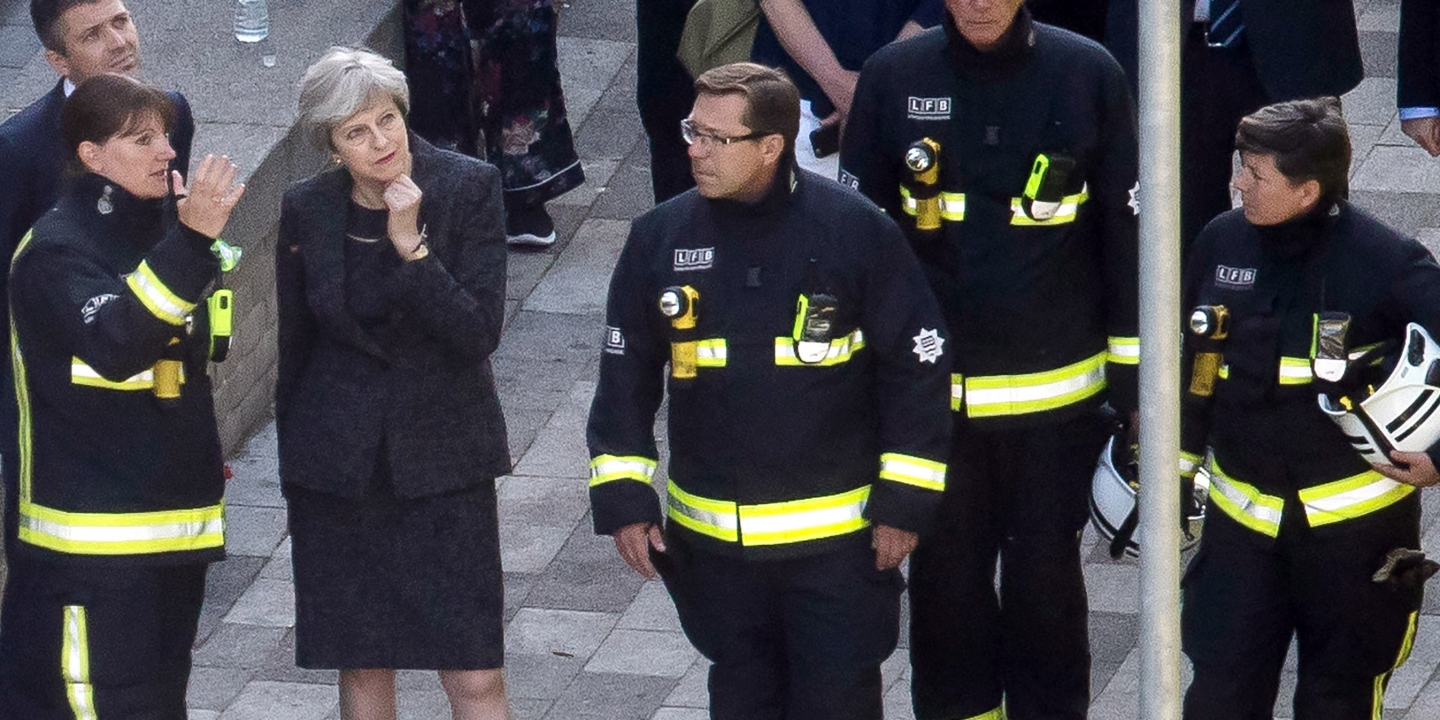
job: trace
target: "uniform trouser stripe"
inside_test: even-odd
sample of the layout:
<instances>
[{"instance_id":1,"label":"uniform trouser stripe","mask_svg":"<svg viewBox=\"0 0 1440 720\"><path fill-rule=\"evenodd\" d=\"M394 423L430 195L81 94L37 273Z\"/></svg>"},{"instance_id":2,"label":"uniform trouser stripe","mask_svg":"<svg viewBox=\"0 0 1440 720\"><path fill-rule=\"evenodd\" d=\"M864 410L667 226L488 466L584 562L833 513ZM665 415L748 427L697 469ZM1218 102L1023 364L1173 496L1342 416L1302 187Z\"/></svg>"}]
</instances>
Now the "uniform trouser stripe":
<instances>
[{"instance_id":1,"label":"uniform trouser stripe","mask_svg":"<svg viewBox=\"0 0 1440 720\"><path fill-rule=\"evenodd\" d=\"M1384 694L1393 673L1407 661L1412 651L1418 627L1418 611L1410 613L1408 620L1407 629L1395 662L1391 669L1375 678L1372 702L1372 720L1383 720L1383 707Z\"/></svg>"},{"instance_id":2,"label":"uniform trouser stripe","mask_svg":"<svg viewBox=\"0 0 1440 720\"><path fill-rule=\"evenodd\" d=\"M90 681L90 670L87 621L85 607L76 605L71 605L64 608L61 668L65 683L67 698L76 720L97 720L94 702L94 688Z\"/></svg>"}]
</instances>

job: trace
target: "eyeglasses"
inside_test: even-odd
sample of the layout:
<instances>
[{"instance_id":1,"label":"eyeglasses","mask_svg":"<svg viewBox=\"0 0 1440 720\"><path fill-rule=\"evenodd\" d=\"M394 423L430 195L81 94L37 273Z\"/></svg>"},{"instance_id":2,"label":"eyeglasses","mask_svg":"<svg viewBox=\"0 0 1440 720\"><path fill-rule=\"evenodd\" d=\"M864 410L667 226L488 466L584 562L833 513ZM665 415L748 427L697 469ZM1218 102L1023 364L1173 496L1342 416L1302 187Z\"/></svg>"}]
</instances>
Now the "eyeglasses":
<instances>
[{"instance_id":1,"label":"eyeglasses","mask_svg":"<svg viewBox=\"0 0 1440 720\"><path fill-rule=\"evenodd\" d=\"M725 146L739 142L757 139L776 133L760 131L752 132L743 136L727 137L701 132L690 119L686 118L680 121L682 139L688 145L698 145L703 148L709 149L718 145Z\"/></svg>"}]
</instances>

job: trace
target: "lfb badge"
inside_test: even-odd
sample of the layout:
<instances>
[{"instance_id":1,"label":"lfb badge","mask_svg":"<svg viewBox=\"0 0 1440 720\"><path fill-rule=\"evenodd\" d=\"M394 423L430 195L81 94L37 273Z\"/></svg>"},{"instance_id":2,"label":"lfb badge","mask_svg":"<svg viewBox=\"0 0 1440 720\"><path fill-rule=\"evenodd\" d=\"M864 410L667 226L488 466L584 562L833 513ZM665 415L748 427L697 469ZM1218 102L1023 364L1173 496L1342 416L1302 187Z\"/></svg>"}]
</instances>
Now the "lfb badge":
<instances>
[{"instance_id":1,"label":"lfb badge","mask_svg":"<svg viewBox=\"0 0 1440 720\"><path fill-rule=\"evenodd\" d=\"M946 340L938 335L938 329L922 329L918 334L912 338L915 344L913 350L920 362L926 362L934 364L943 354L943 346Z\"/></svg>"}]
</instances>

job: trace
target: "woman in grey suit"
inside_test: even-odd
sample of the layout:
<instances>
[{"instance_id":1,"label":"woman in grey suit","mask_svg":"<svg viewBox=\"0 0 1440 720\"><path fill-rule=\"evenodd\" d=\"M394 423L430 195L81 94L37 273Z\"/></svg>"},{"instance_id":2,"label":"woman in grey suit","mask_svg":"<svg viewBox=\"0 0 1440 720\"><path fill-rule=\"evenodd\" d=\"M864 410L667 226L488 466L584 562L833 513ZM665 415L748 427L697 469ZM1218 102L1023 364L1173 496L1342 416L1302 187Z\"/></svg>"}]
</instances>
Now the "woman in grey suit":
<instances>
[{"instance_id":1,"label":"woman in grey suit","mask_svg":"<svg viewBox=\"0 0 1440 720\"><path fill-rule=\"evenodd\" d=\"M388 60L367 51L334 47L305 73L299 102L303 122L340 166L293 185L284 197L277 254L279 356L276 404L282 484L288 501L296 592L296 657L300 667L340 669L340 708L344 720L395 719L394 668L438 669L456 720L507 717L503 678L502 592L494 479L510 470L504 423L487 358L499 341L503 319L506 253L500 175L493 165L435 148L406 130L409 101L405 78Z\"/></svg>"}]
</instances>

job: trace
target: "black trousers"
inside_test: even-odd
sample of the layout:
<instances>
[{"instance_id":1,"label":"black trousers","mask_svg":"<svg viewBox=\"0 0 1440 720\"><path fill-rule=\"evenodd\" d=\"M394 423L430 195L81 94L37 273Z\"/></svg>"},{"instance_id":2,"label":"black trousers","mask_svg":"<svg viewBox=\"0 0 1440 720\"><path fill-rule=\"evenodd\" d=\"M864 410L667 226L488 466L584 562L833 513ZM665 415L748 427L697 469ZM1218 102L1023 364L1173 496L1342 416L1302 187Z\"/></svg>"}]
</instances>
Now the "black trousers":
<instances>
[{"instance_id":1,"label":"black trousers","mask_svg":"<svg viewBox=\"0 0 1440 720\"><path fill-rule=\"evenodd\" d=\"M883 713L880 665L898 645L899 599L905 585L899 570L877 571L869 531L857 533L853 541L822 555L784 560L748 561L690 549L682 530L667 533L667 554L656 559L674 601L685 633L698 650L715 664L710 668L709 685L712 720L881 720Z\"/></svg>"},{"instance_id":2,"label":"black trousers","mask_svg":"<svg viewBox=\"0 0 1440 720\"><path fill-rule=\"evenodd\" d=\"M1201 26L1195 25L1187 36L1182 56L1182 127L1181 174L1182 248L1186 251L1210 219L1232 208L1230 186L1235 133L1240 119L1271 101L1253 65L1249 51L1243 40L1232 48L1209 48Z\"/></svg>"},{"instance_id":3,"label":"black trousers","mask_svg":"<svg viewBox=\"0 0 1440 720\"><path fill-rule=\"evenodd\" d=\"M185 697L208 566L203 564L150 567L103 565L82 568L50 566L22 556L12 558L0 626L0 720L71 720L94 717L133 720L185 720Z\"/></svg>"},{"instance_id":4,"label":"black trousers","mask_svg":"<svg viewBox=\"0 0 1440 720\"><path fill-rule=\"evenodd\" d=\"M679 124L689 113L694 101L693 83L687 72L675 57L686 17L695 0L637 0L637 103L643 126L648 136L654 198L658 204L694 186L687 149L681 137Z\"/></svg>"},{"instance_id":5,"label":"black trousers","mask_svg":"<svg viewBox=\"0 0 1440 720\"><path fill-rule=\"evenodd\" d=\"M1312 530L1303 519L1304 511L1296 498L1287 502L1278 539L1273 541L1236 523L1211 505L1198 553L1187 570L1183 583L1182 644L1194 667L1194 679L1183 702L1185 720L1271 720L1282 670L1292 636L1298 641L1298 673L1293 716L1296 720L1370 720L1383 705L1383 692L1393 670L1403 663L1413 640L1422 593L1398 593L1370 580L1389 550L1398 547L1419 548L1419 505L1417 492L1402 502L1373 514Z\"/></svg>"},{"instance_id":6,"label":"black trousers","mask_svg":"<svg viewBox=\"0 0 1440 720\"><path fill-rule=\"evenodd\" d=\"M1089 412L1076 418L1032 428L981 431L965 420L957 422L937 532L923 540L910 564L912 697L917 720L953 720L971 718L995 711L1003 702L1011 720L1085 718L1089 702L1088 611L1080 557L1080 535L1088 516L1087 493L1106 437L1099 415ZM997 555L1002 567L999 597L994 584Z\"/></svg>"}]
</instances>

